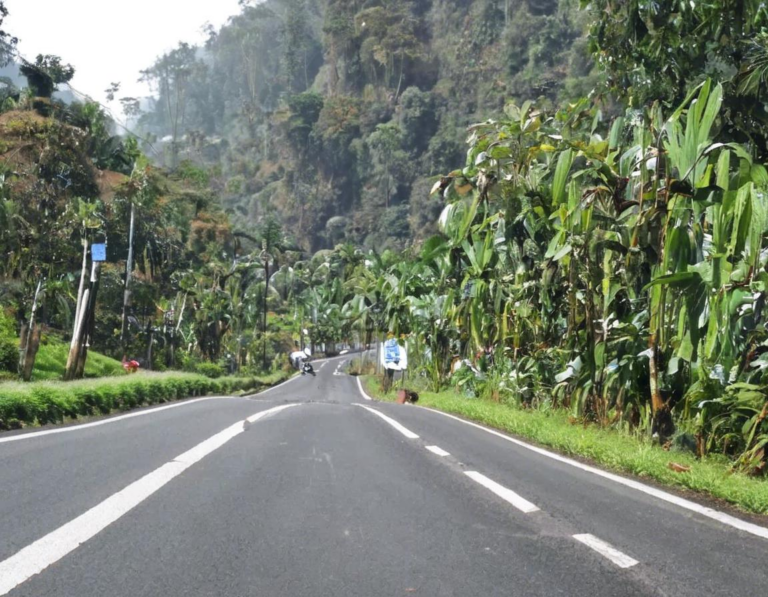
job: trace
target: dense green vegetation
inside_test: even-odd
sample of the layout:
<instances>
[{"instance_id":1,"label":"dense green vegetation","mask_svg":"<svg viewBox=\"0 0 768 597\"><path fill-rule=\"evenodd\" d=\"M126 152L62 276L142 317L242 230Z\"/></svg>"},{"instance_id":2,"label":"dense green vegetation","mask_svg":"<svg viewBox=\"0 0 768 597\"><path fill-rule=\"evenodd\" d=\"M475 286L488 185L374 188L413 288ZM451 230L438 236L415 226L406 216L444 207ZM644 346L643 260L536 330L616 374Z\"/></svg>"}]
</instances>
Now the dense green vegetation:
<instances>
[{"instance_id":1,"label":"dense green vegetation","mask_svg":"<svg viewBox=\"0 0 768 597\"><path fill-rule=\"evenodd\" d=\"M268 0L240 2L244 8L219 31L213 31L204 49L181 45L145 70L145 77L155 85L158 96L153 110L139 118L140 129L166 142L157 148L168 166L186 158L214 168L224 204L246 228L271 214L276 215L304 249L312 252L346 242L369 248L401 248L434 232L439 208L428 197L431 177L449 170L461 159L466 125L501 111L508 98L554 100L588 93L594 80L584 34L587 17L574 2L551 0Z\"/></svg>"},{"instance_id":2,"label":"dense green vegetation","mask_svg":"<svg viewBox=\"0 0 768 597\"><path fill-rule=\"evenodd\" d=\"M262 377L225 377L213 379L197 374L174 372L161 373L141 373L120 378L103 378L64 383L60 382L11 383L3 385L0 394L0 430L19 428L25 425L40 425L61 423L67 420L83 417L103 415L135 408L194 396L217 395L229 395L242 391L256 391L286 378L286 374L282 372Z\"/></svg>"},{"instance_id":3,"label":"dense green vegetation","mask_svg":"<svg viewBox=\"0 0 768 597\"><path fill-rule=\"evenodd\" d=\"M468 398L524 409L562 409L578 420L688 447L696 457L719 452L745 472L765 472L768 443L766 288L768 281L765 85L768 81L768 12L758 0L660 3L552 0L243 0L240 11L201 48L184 44L150 64L142 76L156 88L155 104L145 113L135 97L120 100L142 138L118 139L98 105L63 104L51 94L72 75L68 64L51 55L23 65L29 87L3 102L0 129L2 251L0 299L11 322L0 345L0 362L20 334L25 347L35 320L48 334L76 338L65 376L83 376L88 346L114 357L144 357L147 367L196 369L212 377L237 369L248 374L282 367L280 355L305 342L332 353L340 342L393 335L408 343L414 380L437 391L451 384ZM89 243L107 239L110 247L97 284L86 284Z\"/></svg>"},{"instance_id":4,"label":"dense green vegetation","mask_svg":"<svg viewBox=\"0 0 768 597\"><path fill-rule=\"evenodd\" d=\"M32 381L53 380L61 379L64 375L69 348L70 347L53 336L42 343L37 354L32 377ZM85 366L84 377L91 378L123 375L125 372L120 361L91 351ZM18 357L18 351L14 356Z\"/></svg>"},{"instance_id":5,"label":"dense green vegetation","mask_svg":"<svg viewBox=\"0 0 768 597\"><path fill-rule=\"evenodd\" d=\"M747 470L764 470L768 405L763 375L766 346L765 315L766 252L763 243L768 227L765 202L766 172L748 145L718 142L723 89L709 80L693 89L679 108L667 111L656 104L645 113L634 110L607 122L588 101L553 112L509 104L504 119L473 126L466 166L440 179L432 190L446 202L440 219L441 233L404 257L386 255L351 278L348 286L379 328L408 338L412 360L438 390L450 381L468 394L523 407L565 408L583 420L640 431L665 443L674 434L698 456L717 451L734 457ZM473 364L449 375L453 359L468 357Z\"/></svg>"}]
</instances>

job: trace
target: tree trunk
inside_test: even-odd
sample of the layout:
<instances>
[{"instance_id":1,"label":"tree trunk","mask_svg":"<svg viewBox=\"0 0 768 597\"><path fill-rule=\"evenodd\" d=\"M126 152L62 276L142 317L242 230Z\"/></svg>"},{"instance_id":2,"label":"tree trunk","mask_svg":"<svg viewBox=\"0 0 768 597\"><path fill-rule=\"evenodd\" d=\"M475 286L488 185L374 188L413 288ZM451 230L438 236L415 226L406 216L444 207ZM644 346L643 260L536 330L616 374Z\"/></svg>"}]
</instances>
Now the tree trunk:
<instances>
[{"instance_id":1,"label":"tree trunk","mask_svg":"<svg viewBox=\"0 0 768 597\"><path fill-rule=\"evenodd\" d=\"M127 325L128 308L130 303L130 292L129 288L133 266L134 238L135 216L135 206L132 202L131 206L129 234L129 246L126 267L126 274L125 278L122 317L121 334L121 346L124 360L126 359Z\"/></svg>"},{"instance_id":2,"label":"tree trunk","mask_svg":"<svg viewBox=\"0 0 768 597\"><path fill-rule=\"evenodd\" d=\"M329 51L329 61L330 65L329 78L329 87L330 95L335 97L337 89L340 77L339 78L338 65L338 51L335 39L332 36Z\"/></svg>"},{"instance_id":3,"label":"tree trunk","mask_svg":"<svg viewBox=\"0 0 768 597\"><path fill-rule=\"evenodd\" d=\"M21 376L24 381L30 381L31 379L37 352L40 344L42 328L37 326L27 326L22 333L22 341L26 346L26 355L20 371Z\"/></svg>"},{"instance_id":4,"label":"tree trunk","mask_svg":"<svg viewBox=\"0 0 768 597\"><path fill-rule=\"evenodd\" d=\"M399 97L403 80L404 70L404 55L401 50L401 61L399 77L398 85L397 90L395 96L395 103Z\"/></svg>"},{"instance_id":5,"label":"tree trunk","mask_svg":"<svg viewBox=\"0 0 768 597\"><path fill-rule=\"evenodd\" d=\"M77 299L72 338L70 344L70 349L65 369L65 379L70 379L68 376L70 371L73 370L75 361L77 356L77 347L79 343L79 330L81 323L81 319L87 272L87 259L88 245L87 241L84 237L82 240L83 248L83 254L80 280Z\"/></svg>"},{"instance_id":6,"label":"tree trunk","mask_svg":"<svg viewBox=\"0 0 768 597\"><path fill-rule=\"evenodd\" d=\"M672 431L672 421L668 406L663 399L659 386L658 379L658 359L657 335L653 332L649 339L649 380L653 418L652 425L652 433L659 436L660 441L664 441Z\"/></svg>"},{"instance_id":7,"label":"tree trunk","mask_svg":"<svg viewBox=\"0 0 768 597\"><path fill-rule=\"evenodd\" d=\"M384 393L388 393L391 388L393 384L394 376L394 370L390 369L386 369L383 382L383 388Z\"/></svg>"},{"instance_id":8,"label":"tree trunk","mask_svg":"<svg viewBox=\"0 0 768 597\"><path fill-rule=\"evenodd\" d=\"M99 285L101 262L94 262L92 266L89 297L87 302L84 306L85 312L83 331L80 343L75 371L75 378L79 379L83 379L88 350L92 341L95 328L95 313L96 302Z\"/></svg>"},{"instance_id":9,"label":"tree trunk","mask_svg":"<svg viewBox=\"0 0 768 597\"><path fill-rule=\"evenodd\" d=\"M153 357L152 353L154 337L154 329L150 323L149 330L149 336L146 357L146 370L150 371L153 369L152 365L153 361Z\"/></svg>"},{"instance_id":10,"label":"tree trunk","mask_svg":"<svg viewBox=\"0 0 768 597\"><path fill-rule=\"evenodd\" d=\"M74 380L76 371L81 340L83 333L85 314L86 309L84 304L88 302L90 289L85 289L78 310L79 313L75 323L72 340L65 370L64 381Z\"/></svg>"},{"instance_id":11,"label":"tree trunk","mask_svg":"<svg viewBox=\"0 0 768 597\"><path fill-rule=\"evenodd\" d=\"M40 340L40 332L35 325L36 314L38 306L38 299L42 286L42 278L38 283L34 296L29 322L22 331L20 342L20 346L24 348L20 351L19 372L23 381L30 381Z\"/></svg>"}]
</instances>

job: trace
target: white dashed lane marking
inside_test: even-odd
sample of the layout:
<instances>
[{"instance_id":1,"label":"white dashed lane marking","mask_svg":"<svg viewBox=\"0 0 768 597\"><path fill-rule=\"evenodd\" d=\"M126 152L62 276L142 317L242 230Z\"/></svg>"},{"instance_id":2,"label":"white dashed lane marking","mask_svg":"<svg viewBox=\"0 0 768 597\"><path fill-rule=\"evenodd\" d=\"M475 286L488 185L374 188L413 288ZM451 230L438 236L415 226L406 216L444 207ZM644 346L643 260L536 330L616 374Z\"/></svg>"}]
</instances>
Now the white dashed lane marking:
<instances>
[{"instance_id":1,"label":"white dashed lane marking","mask_svg":"<svg viewBox=\"0 0 768 597\"><path fill-rule=\"evenodd\" d=\"M450 455L449 452L448 452L437 446L432 445L430 446L425 446L427 450L441 457L445 457Z\"/></svg>"},{"instance_id":2,"label":"white dashed lane marking","mask_svg":"<svg viewBox=\"0 0 768 597\"><path fill-rule=\"evenodd\" d=\"M510 489L499 484L479 472L473 471L465 471L465 474L479 484L488 489L499 497L506 501L516 508L524 513L532 513L540 510L538 507Z\"/></svg>"},{"instance_id":3,"label":"white dashed lane marking","mask_svg":"<svg viewBox=\"0 0 768 597\"><path fill-rule=\"evenodd\" d=\"M577 534L572 537L578 541L589 547L609 560L621 568L629 568L638 564L638 561L623 553L604 541L590 534Z\"/></svg>"},{"instance_id":4,"label":"white dashed lane marking","mask_svg":"<svg viewBox=\"0 0 768 597\"><path fill-rule=\"evenodd\" d=\"M359 404L354 404L378 416L403 435L409 439L417 439L420 437L408 429L395 420L372 408Z\"/></svg>"}]
</instances>

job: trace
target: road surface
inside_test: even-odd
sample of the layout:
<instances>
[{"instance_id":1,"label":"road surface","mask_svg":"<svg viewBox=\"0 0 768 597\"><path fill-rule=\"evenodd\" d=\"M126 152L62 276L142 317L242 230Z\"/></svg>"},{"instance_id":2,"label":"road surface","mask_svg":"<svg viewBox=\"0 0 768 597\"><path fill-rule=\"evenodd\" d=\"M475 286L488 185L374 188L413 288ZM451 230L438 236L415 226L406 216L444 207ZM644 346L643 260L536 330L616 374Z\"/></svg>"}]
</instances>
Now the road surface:
<instances>
[{"instance_id":1,"label":"road surface","mask_svg":"<svg viewBox=\"0 0 768 597\"><path fill-rule=\"evenodd\" d=\"M50 432L0 434L0 595L37 597L350 596L668 596L765 595L768 590L768 530L693 505L644 486L633 486L471 425L425 409L367 401L354 378L339 372L340 359L322 364L316 377L301 377L254 397L199 399Z\"/></svg>"}]
</instances>

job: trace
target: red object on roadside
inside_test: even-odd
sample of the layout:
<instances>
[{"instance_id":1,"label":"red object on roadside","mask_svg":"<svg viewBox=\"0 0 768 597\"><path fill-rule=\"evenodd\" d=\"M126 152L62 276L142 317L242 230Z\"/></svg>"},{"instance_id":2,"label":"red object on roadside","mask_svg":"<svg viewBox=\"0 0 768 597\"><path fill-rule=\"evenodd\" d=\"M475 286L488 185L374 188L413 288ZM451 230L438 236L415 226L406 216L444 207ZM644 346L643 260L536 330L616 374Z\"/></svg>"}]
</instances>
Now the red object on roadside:
<instances>
[{"instance_id":1,"label":"red object on roadside","mask_svg":"<svg viewBox=\"0 0 768 597\"><path fill-rule=\"evenodd\" d=\"M123 361L122 364L123 368L129 373L134 373L140 368L140 364L135 360L129 361Z\"/></svg>"}]
</instances>

